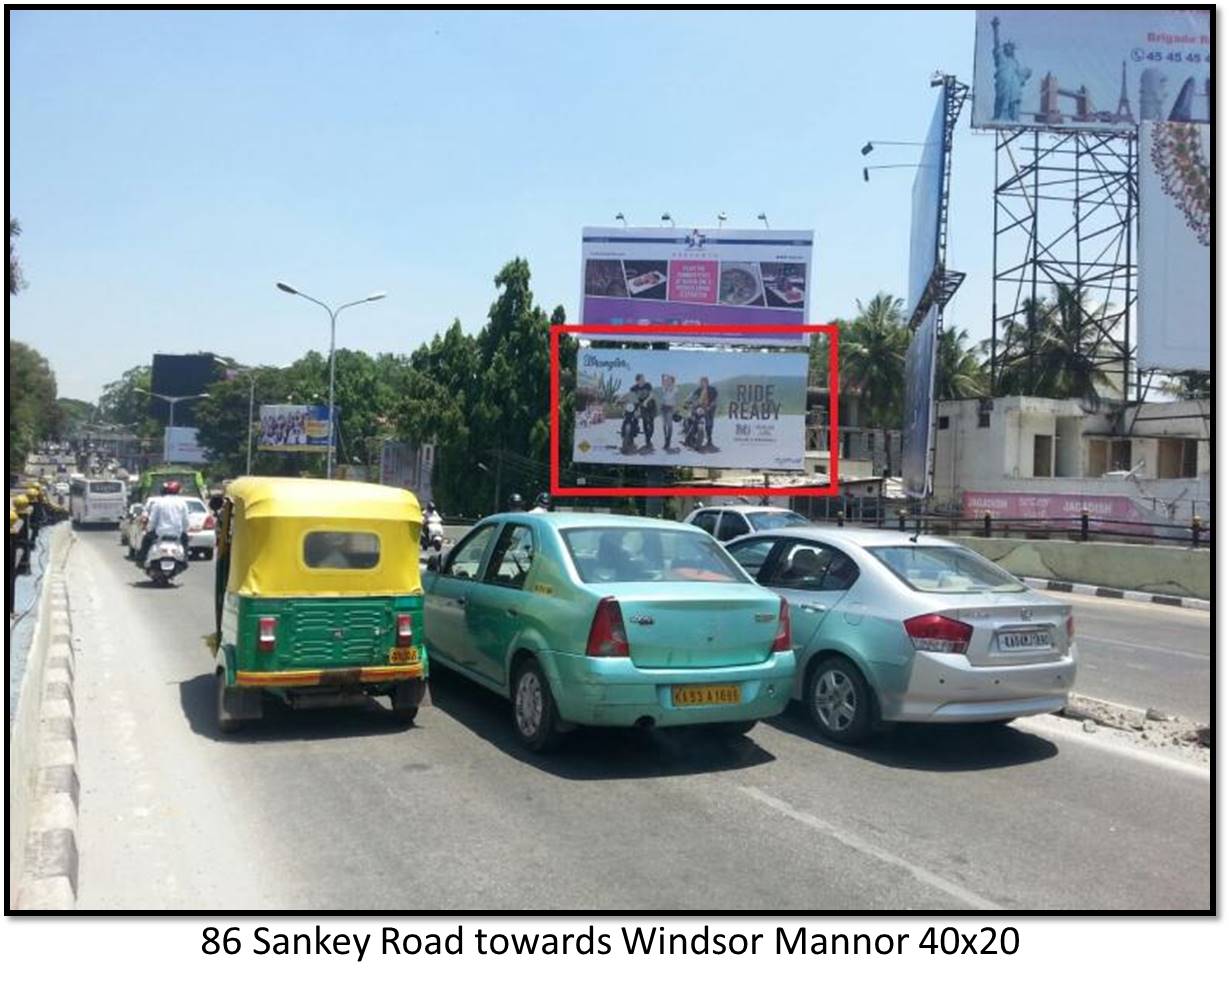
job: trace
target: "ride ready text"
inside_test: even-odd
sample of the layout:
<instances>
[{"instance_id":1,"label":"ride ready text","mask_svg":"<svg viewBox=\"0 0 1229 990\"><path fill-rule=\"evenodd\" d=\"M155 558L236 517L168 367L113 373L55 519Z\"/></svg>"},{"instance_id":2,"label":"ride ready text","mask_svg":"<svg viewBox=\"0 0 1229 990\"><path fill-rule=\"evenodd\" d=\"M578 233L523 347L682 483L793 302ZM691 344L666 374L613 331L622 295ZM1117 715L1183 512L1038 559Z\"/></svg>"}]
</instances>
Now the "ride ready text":
<instances>
[{"instance_id":1,"label":"ride ready text","mask_svg":"<svg viewBox=\"0 0 1229 990\"><path fill-rule=\"evenodd\" d=\"M317 924L312 932L277 932L266 926L255 927L247 944L252 955L295 956L307 955L350 956L360 963L371 949L385 956L458 956L471 952L484 956L577 956L623 954L630 956L733 956L771 954L782 956L902 955L907 952L948 955L1012 955L1018 950L1019 936L1016 929L985 926L970 933L951 926L927 928L920 938L905 933L817 931L804 926L776 926L774 933L715 930L706 924L692 931L679 931L656 925L622 926L615 932L598 930L596 926L565 932L504 932L457 926L455 930L423 933L384 926L377 942L372 932L330 932ZM233 955L243 951L245 938L240 926L203 929L201 951L206 955Z\"/></svg>"}]
</instances>

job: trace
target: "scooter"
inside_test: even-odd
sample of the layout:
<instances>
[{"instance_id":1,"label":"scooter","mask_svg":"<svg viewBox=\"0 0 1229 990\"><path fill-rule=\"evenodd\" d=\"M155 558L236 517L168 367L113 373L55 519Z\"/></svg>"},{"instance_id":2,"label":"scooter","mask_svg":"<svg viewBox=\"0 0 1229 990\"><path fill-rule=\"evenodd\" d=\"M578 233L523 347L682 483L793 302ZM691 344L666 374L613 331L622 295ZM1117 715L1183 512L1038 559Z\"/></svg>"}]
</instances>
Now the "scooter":
<instances>
[{"instance_id":1,"label":"scooter","mask_svg":"<svg viewBox=\"0 0 1229 990\"><path fill-rule=\"evenodd\" d=\"M143 567L148 578L158 587L167 587L172 579L187 569L186 555L181 541L174 537L159 537L153 542Z\"/></svg>"},{"instance_id":2,"label":"scooter","mask_svg":"<svg viewBox=\"0 0 1229 990\"><path fill-rule=\"evenodd\" d=\"M635 439L639 434L641 428L637 411L637 403L627 401L620 430L622 444L621 453L626 454L636 454Z\"/></svg>"}]
</instances>

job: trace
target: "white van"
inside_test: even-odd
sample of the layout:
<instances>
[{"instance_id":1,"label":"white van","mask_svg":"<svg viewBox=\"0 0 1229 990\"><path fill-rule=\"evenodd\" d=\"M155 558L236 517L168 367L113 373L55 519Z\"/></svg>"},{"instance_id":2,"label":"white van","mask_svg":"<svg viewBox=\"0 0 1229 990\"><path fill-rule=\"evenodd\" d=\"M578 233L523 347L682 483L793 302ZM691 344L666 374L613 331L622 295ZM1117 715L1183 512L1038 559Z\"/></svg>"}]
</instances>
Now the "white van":
<instances>
[{"instance_id":1,"label":"white van","mask_svg":"<svg viewBox=\"0 0 1229 990\"><path fill-rule=\"evenodd\" d=\"M70 484L70 512L73 526L93 525L120 526L126 515L127 501L127 491L125 482L114 479L99 479L73 478Z\"/></svg>"}]
</instances>

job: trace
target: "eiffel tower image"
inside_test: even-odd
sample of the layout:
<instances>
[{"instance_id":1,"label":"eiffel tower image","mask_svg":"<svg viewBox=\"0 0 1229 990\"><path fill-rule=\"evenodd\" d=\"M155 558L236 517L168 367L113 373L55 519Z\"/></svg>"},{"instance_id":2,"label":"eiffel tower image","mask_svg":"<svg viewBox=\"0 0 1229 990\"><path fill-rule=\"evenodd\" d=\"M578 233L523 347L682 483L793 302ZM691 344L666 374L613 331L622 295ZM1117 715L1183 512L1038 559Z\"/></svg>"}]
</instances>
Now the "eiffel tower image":
<instances>
[{"instance_id":1,"label":"eiffel tower image","mask_svg":"<svg viewBox=\"0 0 1229 990\"><path fill-rule=\"evenodd\" d=\"M1133 120L1133 116L1128 95L1127 85L1126 62L1123 60L1122 65L1120 94L1115 117L1116 121L1129 121Z\"/></svg>"}]
</instances>

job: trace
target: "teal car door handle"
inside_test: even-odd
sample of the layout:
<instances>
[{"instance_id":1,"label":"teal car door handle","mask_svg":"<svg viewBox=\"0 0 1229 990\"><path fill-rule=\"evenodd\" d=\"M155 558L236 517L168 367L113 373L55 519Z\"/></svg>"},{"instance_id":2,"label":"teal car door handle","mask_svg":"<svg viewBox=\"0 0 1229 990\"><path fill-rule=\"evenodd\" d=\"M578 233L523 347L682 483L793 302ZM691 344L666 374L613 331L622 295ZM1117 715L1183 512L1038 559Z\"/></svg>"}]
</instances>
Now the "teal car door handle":
<instances>
[{"instance_id":1,"label":"teal car door handle","mask_svg":"<svg viewBox=\"0 0 1229 990\"><path fill-rule=\"evenodd\" d=\"M468 599L465 595L456 600L456 604L460 607L465 607L467 603Z\"/></svg>"},{"instance_id":2,"label":"teal car door handle","mask_svg":"<svg viewBox=\"0 0 1229 990\"><path fill-rule=\"evenodd\" d=\"M827 610L827 606L807 603L809 604L801 604L800 608L804 611L812 613L821 614Z\"/></svg>"}]
</instances>

